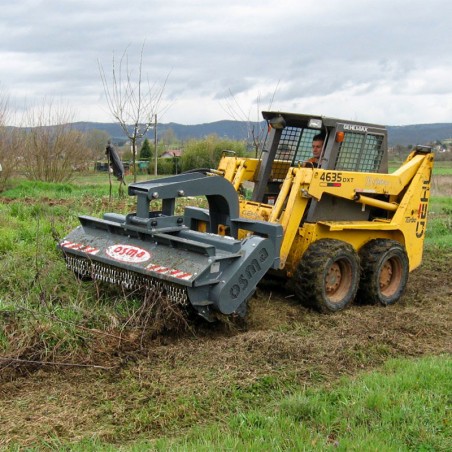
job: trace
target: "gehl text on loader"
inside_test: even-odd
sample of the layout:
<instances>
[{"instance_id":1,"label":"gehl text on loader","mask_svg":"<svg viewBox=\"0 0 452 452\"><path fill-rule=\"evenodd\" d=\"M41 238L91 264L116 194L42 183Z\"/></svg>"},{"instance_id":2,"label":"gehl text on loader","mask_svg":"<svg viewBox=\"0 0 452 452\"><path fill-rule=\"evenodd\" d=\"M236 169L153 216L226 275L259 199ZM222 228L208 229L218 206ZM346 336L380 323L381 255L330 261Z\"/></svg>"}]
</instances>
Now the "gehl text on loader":
<instances>
[{"instance_id":1,"label":"gehl text on loader","mask_svg":"<svg viewBox=\"0 0 452 452\"><path fill-rule=\"evenodd\" d=\"M429 147L419 146L414 148L399 169L388 175L387 129L383 126L320 116L278 112L262 112L268 127L268 132L260 158L244 158L225 151L216 170L196 171L128 185L128 194L137 198L136 211L127 215L108 213L101 219L80 215L80 225L59 243L68 267L80 277L96 279L132 290L142 289L163 294L169 302L184 305L210 321L216 313L245 315L248 300L252 297L258 283L268 274L289 283L299 301L325 312L342 310L356 299L368 303L393 304L403 295L410 272L421 264L434 156ZM208 208L186 207L181 215L174 214L178 198L205 196ZM303 163L311 157L312 138L321 131L325 138L318 166Z\"/></svg>"}]
</instances>

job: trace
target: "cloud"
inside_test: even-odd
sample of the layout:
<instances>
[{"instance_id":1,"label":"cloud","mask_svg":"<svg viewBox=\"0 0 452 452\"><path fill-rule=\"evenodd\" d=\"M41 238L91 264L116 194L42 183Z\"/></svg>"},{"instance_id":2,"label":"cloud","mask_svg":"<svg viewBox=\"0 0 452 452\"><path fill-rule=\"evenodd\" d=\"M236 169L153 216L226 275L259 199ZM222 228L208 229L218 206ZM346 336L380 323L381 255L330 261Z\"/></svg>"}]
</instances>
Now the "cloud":
<instances>
[{"instance_id":1,"label":"cloud","mask_svg":"<svg viewBox=\"0 0 452 452\"><path fill-rule=\"evenodd\" d=\"M125 4L123 0L20 0L3 5L0 23L0 83L20 105L53 96L66 99L77 109L81 120L113 121L106 105L99 70L99 62L107 74L111 71L112 57L119 58L126 52L132 74L136 74L143 44L143 71L152 82L161 83L170 75L164 92L171 107L165 115L165 120L186 123L205 122L227 118L223 103L232 94L245 111L254 110L255 104L268 105L274 96L273 108L326 114L394 124L440 122L450 122L452 115L452 89L449 82L452 62L452 44L448 37L452 4L445 0L397 0L345 0L341 1L283 0L279 2L250 0L198 0L191 2L180 0L131 0Z\"/></svg>"}]
</instances>

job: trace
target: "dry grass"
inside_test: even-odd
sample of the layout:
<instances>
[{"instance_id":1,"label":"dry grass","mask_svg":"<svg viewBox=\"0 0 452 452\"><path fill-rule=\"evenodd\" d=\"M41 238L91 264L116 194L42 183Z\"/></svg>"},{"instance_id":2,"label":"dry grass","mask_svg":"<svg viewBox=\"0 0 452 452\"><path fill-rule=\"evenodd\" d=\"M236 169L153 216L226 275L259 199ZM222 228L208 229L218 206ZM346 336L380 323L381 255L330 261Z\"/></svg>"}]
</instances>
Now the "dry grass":
<instances>
[{"instance_id":1,"label":"dry grass","mask_svg":"<svg viewBox=\"0 0 452 452\"><path fill-rule=\"evenodd\" d=\"M452 177L449 175L434 175L432 179L431 192L432 196L452 196Z\"/></svg>"},{"instance_id":2,"label":"dry grass","mask_svg":"<svg viewBox=\"0 0 452 452\"><path fill-rule=\"evenodd\" d=\"M335 315L321 315L299 306L290 293L260 289L252 301L247 325L192 324L192 330L177 334L123 336L121 340L99 336L88 362L112 368L105 370L90 368L41 368L35 372L3 379L0 389L0 446L5 447L13 441L23 445L35 444L36 439L54 437L72 441L87 437L98 437L105 441L127 441L140 434L150 438L180 430L197 423L220 418L229 411L251 403L256 404L264 394L324 382L335 381L340 375L348 375L377 366L390 357L451 353L451 305L452 293L446 264L452 256L447 251L439 255L432 251L427 253L423 267L412 274L406 295L400 303L391 307L356 306Z\"/></svg>"},{"instance_id":3,"label":"dry grass","mask_svg":"<svg viewBox=\"0 0 452 452\"><path fill-rule=\"evenodd\" d=\"M149 299L130 316L129 323L133 328L115 328L114 323L103 331L86 328L79 331L80 339L86 341L86 346L69 350L54 348L46 358L65 365L26 364L13 361L0 363L0 450L14 443L27 446L54 439L71 442L94 437L115 443L130 441L138 437L153 438L181 431L190 426L222 418L232 411L238 411L267 402L272 396L279 397L281 391L335 381L340 377L376 367L391 357L419 356L452 352L452 291L448 269L452 256L450 248L439 250L431 248L426 253L423 265L410 276L407 292L399 304L389 307L357 306L333 315L322 315L299 306L292 294L269 284L261 285L251 303L247 322L225 322L210 324L199 320L186 323L186 319L159 300ZM46 344L40 343L41 331L36 330L36 335L17 347L15 357L40 360L46 352ZM437 182L438 196L452 193L451 176ZM119 200L113 211L129 211L129 206ZM149 315L152 310L154 317L171 321L151 322ZM89 367L70 367L70 363ZM93 200L93 209L101 208Z\"/></svg>"}]
</instances>

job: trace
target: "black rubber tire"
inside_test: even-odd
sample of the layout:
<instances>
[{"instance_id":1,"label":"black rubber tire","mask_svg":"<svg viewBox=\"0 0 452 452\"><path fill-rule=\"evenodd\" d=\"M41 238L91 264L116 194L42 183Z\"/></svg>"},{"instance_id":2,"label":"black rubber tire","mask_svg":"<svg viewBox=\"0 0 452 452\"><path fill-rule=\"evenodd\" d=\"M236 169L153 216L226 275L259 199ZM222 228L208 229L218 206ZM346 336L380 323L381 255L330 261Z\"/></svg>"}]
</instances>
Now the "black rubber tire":
<instances>
[{"instance_id":1,"label":"black rubber tire","mask_svg":"<svg viewBox=\"0 0 452 452\"><path fill-rule=\"evenodd\" d=\"M409 269L409 264L407 254L403 245L396 241L387 239L374 239L365 244L361 249L359 253L362 267L360 285L357 297L362 304L376 304L380 303L386 306L396 303L404 293L408 279Z\"/></svg>"},{"instance_id":2,"label":"black rubber tire","mask_svg":"<svg viewBox=\"0 0 452 452\"><path fill-rule=\"evenodd\" d=\"M306 251L300 261L294 279L296 297L305 305L313 307L322 312L336 312L344 309L352 303L357 292L360 279L360 268L358 255L350 244L334 239L321 239L311 244Z\"/></svg>"}]
</instances>

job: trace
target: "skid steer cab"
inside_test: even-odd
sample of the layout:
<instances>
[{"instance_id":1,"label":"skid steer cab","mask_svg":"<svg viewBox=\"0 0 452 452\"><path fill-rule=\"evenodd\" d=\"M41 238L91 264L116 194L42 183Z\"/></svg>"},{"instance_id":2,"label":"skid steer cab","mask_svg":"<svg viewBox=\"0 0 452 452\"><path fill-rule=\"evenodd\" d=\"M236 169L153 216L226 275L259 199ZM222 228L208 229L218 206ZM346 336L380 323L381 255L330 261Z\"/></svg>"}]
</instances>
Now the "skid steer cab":
<instances>
[{"instance_id":1,"label":"skid steer cab","mask_svg":"<svg viewBox=\"0 0 452 452\"><path fill-rule=\"evenodd\" d=\"M208 320L215 312L244 315L247 303L260 280L269 274L288 283L301 302L325 312L342 310L355 300L367 303L393 304L403 295L410 272L421 264L427 220L427 212L434 155L429 147L417 146L395 172L388 174L387 132L384 126L319 116L277 112L262 112L269 129L260 158L244 158L225 151L217 168L207 172L196 172L130 185L129 194L137 197L137 211L128 215L105 214L103 219L81 216L81 224L59 244L69 268L81 277L98 279L131 289L142 288L162 294L172 302L190 306ZM205 196L209 208L187 207L182 215L174 214L177 198ZM312 141L320 135L323 142L316 164L312 164ZM157 200L162 207L157 210L152 207Z\"/></svg>"}]
</instances>

